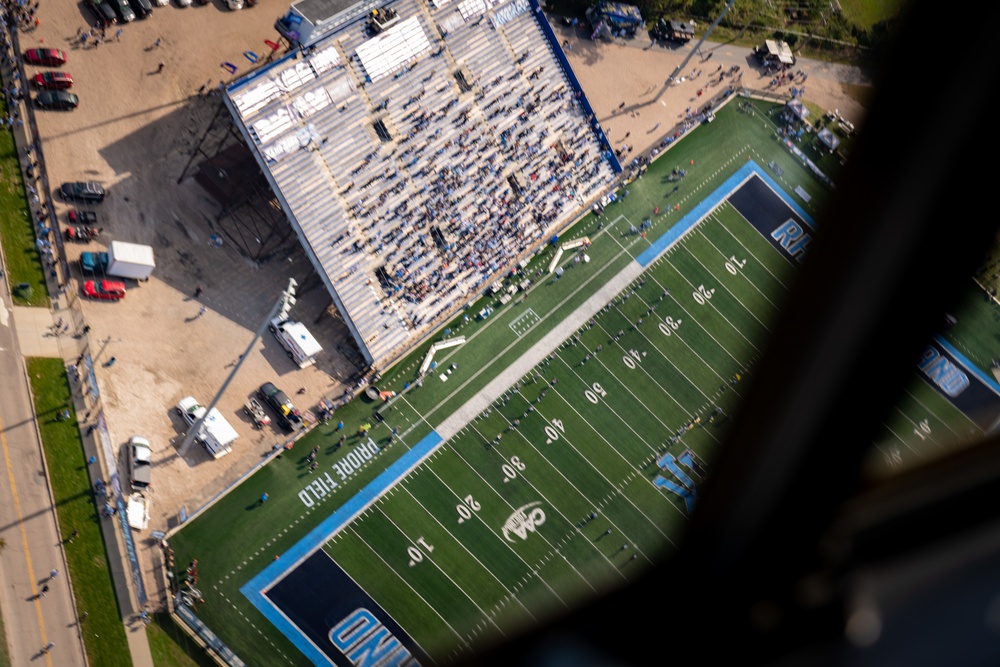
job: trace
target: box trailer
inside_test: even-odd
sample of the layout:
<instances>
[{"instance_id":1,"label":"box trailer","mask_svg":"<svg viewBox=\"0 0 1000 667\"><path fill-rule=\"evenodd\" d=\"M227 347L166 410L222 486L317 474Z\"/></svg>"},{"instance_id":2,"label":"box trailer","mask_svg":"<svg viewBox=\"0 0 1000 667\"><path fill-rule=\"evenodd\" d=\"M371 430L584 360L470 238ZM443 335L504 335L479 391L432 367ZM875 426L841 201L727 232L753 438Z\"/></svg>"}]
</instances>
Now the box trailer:
<instances>
[{"instance_id":1,"label":"box trailer","mask_svg":"<svg viewBox=\"0 0 1000 667\"><path fill-rule=\"evenodd\" d=\"M116 241L112 241L108 249L107 275L138 280L147 280L156 266L152 246Z\"/></svg>"},{"instance_id":2,"label":"box trailer","mask_svg":"<svg viewBox=\"0 0 1000 667\"><path fill-rule=\"evenodd\" d=\"M231 452L233 444L238 437L238 433L215 407L208 413L195 437L205 448L212 457L217 459ZM175 409L189 427L193 426L196 421L206 414L205 409L191 396L180 399Z\"/></svg>"},{"instance_id":3,"label":"box trailer","mask_svg":"<svg viewBox=\"0 0 1000 667\"><path fill-rule=\"evenodd\" d=\"M322 350L321 346L303 324L289 320L283 320L276 318L271 320L269 327L288 354L297 364L301 369L315 363L316 357Z\"/></svg>"}]
</instances>

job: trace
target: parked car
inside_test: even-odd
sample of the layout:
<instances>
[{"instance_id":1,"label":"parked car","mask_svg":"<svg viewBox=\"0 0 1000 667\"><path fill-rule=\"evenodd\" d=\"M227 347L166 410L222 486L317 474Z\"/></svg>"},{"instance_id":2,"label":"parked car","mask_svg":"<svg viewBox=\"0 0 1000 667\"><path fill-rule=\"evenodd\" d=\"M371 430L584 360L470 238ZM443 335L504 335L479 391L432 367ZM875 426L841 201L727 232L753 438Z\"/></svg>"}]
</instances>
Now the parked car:
<instances>
[{"instance_id":1,"label":"parked car","mask_svg":"<svg viewBox=\"0 0 1000 667\"><path fill-rule=\"evenodd\" d=\"M109 264L109 256L107 252L92 252L86 251L81 253L80 260L81 271L85 275L106 275Z\"/></svg>"},{"instance_id":2,"label":"parked car","mask_svg":"<svg viewBox=\"0 0 1000 667\"><path fill-rule=\"evenodd\" d=\"M154 0L155 4L158 6L165 6L169 5L170 0Z\"/></svg>"},{"instance_id":3,"label":"parked car","mask_svg":"<svg viewBox=\"0 0 1000 667\"><path fill-rule=\"evenodd\" d=\"M149 441L144 437L136 435L131 437L126 448L126 453L130 484L133 490L140 491L148 488L151 483L151 467L152 451Z\"/></svg>"},{"instance_id":4,"label":"parked car","mask_svg":"<svg viewBox=\"0 0 1000 667\"><path fill-rule=\"evenodd\" d=\"M235 11L244 8L244 0L226 0L227 7L231 10Z\"/></svg>"},{"instance_id":5,"label":"parked car","mask_svg":"<svg viewBox=\"0 0 1000 667\"><path fill-rule=\"evenodd\" d=\"M104 200L106 193L104 188L101 184L91 181L86 181L82 182L71 182L63 183L60 188L60 193L65 200L72 201L82 201L99 203Z\"/></svg>"},{"instance_id":6,"label":"parked car","mask_svg":"<svg viewBox=\"0 0 1000 667\"><path fill-rule=\"evenodd\" d=\"M35 104L39 109L56 110L71 110L79 107L79 99L76 94L63 90L45 90L37 94L35 100Z\"/></svg>"},{"instance_id":7,"label":"parked car","mask_svg":"<svg viewBox=\"0 0 1000 667\"><path fill-rule=\"evenodd\" d=\"M29 64L33 65L50 66L60 66L66 63L67 59L66 53L58 49L50 48L32 48L24 52L24 61Z\"/></svg>"},{"instance_id":8,"label":"parked car","mask_svg":"<svg viewBox=\"0 0 1000 667\"><path fill-rule=\"evenodd\" d=\"M192 0L177 0L177 2L178 6L183 7L188 7L192 5Z\"/></svg>"},{"instance_id":9,"label":"parked car","mask_svg":"<svg viewBox=\"0 0 1000 667\"><path fill-rule=\"evenodd\" d=\"M34 76L32 80L35 86L40 89L55 90L65 90L71 88L74 82L72 77L69 73L58 71L39 72Z\"/></svg>"},{"instance_id":10,"label":"parked car","mask_svg":"<svg viewBox=\"0 0 1000 667\"><path fill-rule=\"evenodd\" d=\"M287 395L272 383L266 382L259 387L258 396L276 413L279 425L288 432L293 432L304 427L299 411L294 406Z\"/></svg>"},{"instance_id":11,"label":"parked car","mask_svg":"<svg viewBox=\"0 0 1000 667\"><path fill-rule=\"evenodd\" d=\"M135 12L130 5L127 0L109 0L119 22L124 23L128 23L134 21L137 17Z\"/></svg>"},{"instance_id":12,"label":"parked car","mask_svg":"<svg viewBox=\"0 0 1000 667\"><path fill-rule=\"evenodd\" d=\"M125 298L125 284L119 281L103 280L89 280L84 283L83 288L84 296L94 299L118 301Z\"/></svg>"},{"instance_id":13,"label":"parked car","mask_svg":"<svg viewBox=\"0 0 1000 667\"><path fill-rule=\"evenodd\" d=\"M129 0L130 3L138 18L142 19L146 18L152 14L153 8L150 0Z\"/></svg>"},{"instance_id":14,"label":"parked car","mask_svg":"<svg viewBox=\"0 0 1000 667\"><path fill-rule=\"evenodd\" d=\"M105 27L111 26L117 24L117 17L113 8L107 0L87 0L88 5L95 16L99 24Z\"/></svg>"},{"instance_id":15,"label":"parked car","mask_svg":"<svg viewBox=\"0 0 1000 667\"><path fill-rule=\"evenodd\" d=\"M98 214L93 211L76 209L74 208L69 210L68 217L69 225L80 226L87 226L98 227Z\"/></svg>"}]
</instances>

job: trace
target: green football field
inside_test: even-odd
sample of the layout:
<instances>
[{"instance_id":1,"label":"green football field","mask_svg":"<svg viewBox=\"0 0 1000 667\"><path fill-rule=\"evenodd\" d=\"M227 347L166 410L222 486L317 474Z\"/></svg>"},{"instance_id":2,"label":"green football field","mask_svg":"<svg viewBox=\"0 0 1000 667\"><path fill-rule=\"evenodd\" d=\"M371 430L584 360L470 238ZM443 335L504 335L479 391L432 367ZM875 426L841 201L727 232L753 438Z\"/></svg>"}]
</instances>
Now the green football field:
<instances>
[{"instance_id":1,"label":"green football field","mask_svg":"<svg viewBox=\"0 0 1000 667\"><path fill-rule=\"evenodd\" d=\"M828 192L776 139L766 105L751 114L732 103L665 153L599 219L588 213L555 244L547 244L523 271L532 284L504 306L487 295L406 359L382 373L377 388L397 394L386 402L360 396L338 410L332 422L314 429L290 451L270 462L170 537L180 572L196 557L203 601L194 611L247 665L323 664L324 623L337 620L324 604L378 608L378 620L389 619L415 655L445 662L631 580L678 547L701 481L708 474L753 368L795 277L796 261L755 228L728 198L736 176L753 163L779 193L768 206L791 202L800 215L815 216ZM924 459L977 427L921 379L886 419L886 435L873 447L872 468L878 474ZM466 342L435 354L435 366L418 385L415 377L431 343L462 337ZM590 246L563 254L561 278L547 272L556 245L587 237ZM686 229L648 266L635 262L682 225ZM306 561L342 583L335 586L294 574ZM271 588L284 586L284 603L270 602ZM318 468L312 471L307 455L316 447ZM646 235L631 233L649 219Z\"/></svg>"}]
</instances>

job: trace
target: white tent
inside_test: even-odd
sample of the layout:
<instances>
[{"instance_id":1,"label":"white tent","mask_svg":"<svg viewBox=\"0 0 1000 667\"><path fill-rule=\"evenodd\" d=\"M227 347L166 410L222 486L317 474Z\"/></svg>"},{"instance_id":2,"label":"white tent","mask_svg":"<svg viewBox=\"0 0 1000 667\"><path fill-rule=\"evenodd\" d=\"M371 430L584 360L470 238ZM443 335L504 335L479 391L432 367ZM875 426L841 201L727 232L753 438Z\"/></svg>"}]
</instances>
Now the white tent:
<instances>
[{"instance_id":1,"label":"white tent","mask_svg":"<svg viewBox=\"0 0 1000 667\"><path fill-rule=\"evenodd\" d=\"M823 128L817 135L817 137L824 146L831 151L835 151L838 147L840 143L840 139L828 128Z\"/></svg>"}]
</instances>

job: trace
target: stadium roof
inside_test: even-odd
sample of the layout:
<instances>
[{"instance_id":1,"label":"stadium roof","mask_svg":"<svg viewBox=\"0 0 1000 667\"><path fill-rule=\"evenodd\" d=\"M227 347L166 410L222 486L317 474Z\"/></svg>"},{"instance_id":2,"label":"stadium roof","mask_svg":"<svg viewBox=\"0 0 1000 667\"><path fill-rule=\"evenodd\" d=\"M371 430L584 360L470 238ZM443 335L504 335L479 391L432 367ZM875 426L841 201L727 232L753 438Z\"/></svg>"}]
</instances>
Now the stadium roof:
<instances>
[{"instance_id":1,"label":"stadium roof","mask_svg":"<svg viewBox=\"0 0 1000 667\"><path fill-rule=\"evenodd\" d=\"M225 102L367 362L381 368L410 349L546 239L586 211L587 204L612 186L614 162L600 128L554 51L560 47L533 0L438 2L399 0L388 5L399 18L383 30L370 30L365 4L341 10L337 29L229 86Z\"/></svg>"}]
</instances>

